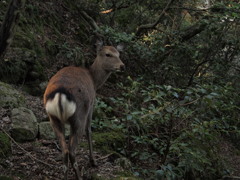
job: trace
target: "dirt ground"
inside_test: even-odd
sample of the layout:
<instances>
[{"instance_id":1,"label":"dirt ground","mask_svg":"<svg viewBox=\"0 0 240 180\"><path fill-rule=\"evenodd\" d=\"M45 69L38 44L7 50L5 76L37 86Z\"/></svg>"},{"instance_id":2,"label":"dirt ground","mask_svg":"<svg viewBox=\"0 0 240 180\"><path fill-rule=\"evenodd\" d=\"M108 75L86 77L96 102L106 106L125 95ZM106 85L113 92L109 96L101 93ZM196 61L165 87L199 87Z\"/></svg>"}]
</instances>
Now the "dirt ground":
<instances>
[{"instance_id":1,"label":"dirt ground","mask_svg":"<svg viewBox=\"0 0 240 180\"><path fill-rule=\"evenodd\" d=\"M12 155L8 158L0 162L0 176L11 176L15 180L21 179L30 180L56 180L63 179L63 170L61 153L58 144L56 140L49 140L37 139L33 142L17 143L12 139ZM82 148L79 146L76 153L77 161L82 172L84 179L95 179L92 177L101 177L104 179L112 179L117 176L116 173L124 170L119 166L115 164L110 155L105 155L95 152L94 151L94 156L97 161L98 167L90 167L88 156L89 153L88 148ZM37 119L46 119L47 117L43 105L41 98L28 95L25 95L27 107L33 111ZM10 109L0 109L0 128L5 129L7 134L8 127L11 122L10 117ZM69 179L75 179L75 175L72 168L70 168L69 173ZM86 141L84 138L82 141Z\"/></svg>"},{"instance_id":2,"label":"dirt ground","mask_svg":"<svg viewBox=\"0 0 240 180\"><path fill-rule=\"evenodd\" d=\"M12 156L5 160L5 168L1 164L0 169L1 175L5 175L10 176L17 180L21 178L24 179L29 179L39 180L45 179L54 180L63 179L63 168L61 158L61 154L58 149L56 143L53 141L39 140L35 140L37 141L29 143L17 144L13 143L12 148ZM109 161L108 156L103 156L100 154L95 152L93 156L97 159L98 167L94 168L89 166L88 159L88 151L83 148L78 148L77 153L77 161L79 166L82 171L84 179L93 179L93 176L97 176L101 177L105 179L111 179L117 176L113 173L115 173L122 170L120 166L114 165L114 162ZM69 175L69 179L76 179L72 168L70 168Z\"/></svg>"}]
</instances>

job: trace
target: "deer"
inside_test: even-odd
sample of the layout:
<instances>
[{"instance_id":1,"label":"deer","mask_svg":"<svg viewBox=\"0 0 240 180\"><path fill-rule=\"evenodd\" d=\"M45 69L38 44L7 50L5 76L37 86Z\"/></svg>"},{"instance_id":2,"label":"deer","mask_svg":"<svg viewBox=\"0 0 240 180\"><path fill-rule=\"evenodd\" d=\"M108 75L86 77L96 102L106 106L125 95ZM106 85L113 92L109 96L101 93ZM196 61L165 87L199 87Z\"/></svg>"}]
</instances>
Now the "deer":
<instances>
[{"instance_id":1,"label":"deer","mask_svg":"<svg viewBox=\"0 0 240 180\"><path fill-rule=\"evenodd\" d=\"M69 160L76 175L76 179L82 180L82 176L79 170L78 164L76 160L76 148L80 139L86 134L89 148L89 158L91 166L98 166L93 156L93 148L91 134L91 125L92 117L96 95L96 91L102 86L109 77L111 73L118 71L123 71L125 67L124 63L121 61L119 52L123 49L123 45L118 45L116 48L112 46L103 46L102 42L96 42L97 50L97 55L92 65L88 68L71 66L65 67L58 71L49 81L45 91L43 99L45 108L50 121L51 126L59 142L62 151L64 180L68 180ZM65 135L65 124L70 124L70 134L68 143L66 142Z\"/></svg>"}]
</instances>

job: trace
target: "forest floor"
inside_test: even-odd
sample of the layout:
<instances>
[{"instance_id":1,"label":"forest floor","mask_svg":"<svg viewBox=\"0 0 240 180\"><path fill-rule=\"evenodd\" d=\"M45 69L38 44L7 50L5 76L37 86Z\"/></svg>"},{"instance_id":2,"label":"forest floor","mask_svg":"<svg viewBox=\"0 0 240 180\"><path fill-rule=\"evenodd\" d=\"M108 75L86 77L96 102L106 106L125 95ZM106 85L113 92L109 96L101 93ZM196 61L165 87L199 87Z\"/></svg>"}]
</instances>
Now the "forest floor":
<instances>
[{"instance_id":1,"label":"forest floor","mask_svg":"<svg viewBox=\"0 0 240 180\"><path fill-rule=\"evenodd\" d=\"M11 156L4 160L0 162L0 176L9 176L16 180L20 179L31 180L41 180L39 179L52 180L63 179L63 170L61 153L58 144L56 140L49 140L37 139L33 142L17 143L12 138L12 149ZM89 153L88 148L81 147L79 146L76 153L77 161L82 171L84 179L96 179L96 177L100 177L104 179L114 179L118 174L116 173L123 171L121 167L115 164L110 154L105 155L94 151L94 156L97 161L98 167L90 167L88 156ZM46 117L46 115L41 98L28 95L25 94L27 102L27 107L33 111L37 118L41 118L42 119ZM8 129L9 124L11 123L10 116L10 109L0 109L0 127L3 129ZM69 173L69 179L76 179L72 168L70 168ZM86 141L84 138L82 141Z\"/></svg>"}]
</instances>

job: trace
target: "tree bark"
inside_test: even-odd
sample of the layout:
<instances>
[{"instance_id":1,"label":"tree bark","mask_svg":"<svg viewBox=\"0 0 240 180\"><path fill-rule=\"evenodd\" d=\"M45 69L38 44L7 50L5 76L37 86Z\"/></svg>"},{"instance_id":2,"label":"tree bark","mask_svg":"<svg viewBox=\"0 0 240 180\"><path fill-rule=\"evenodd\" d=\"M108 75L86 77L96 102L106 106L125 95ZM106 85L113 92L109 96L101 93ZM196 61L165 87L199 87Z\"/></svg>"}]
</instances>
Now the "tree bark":
<instances>
[{"instance_id":1,"label":"tree bark","mask_svg":"<svg viewBox=\"0 0 240 180\"><path fill-rule=\"evenodd\" d=\"M0 30L0 59L3 58L4 55L6 50L10 45L13 39L13 38L17 23L18 23L21 10L24 6L25 4L25 0L12 0L9 5L2 24Z\"/></svg>"}]
</instances>

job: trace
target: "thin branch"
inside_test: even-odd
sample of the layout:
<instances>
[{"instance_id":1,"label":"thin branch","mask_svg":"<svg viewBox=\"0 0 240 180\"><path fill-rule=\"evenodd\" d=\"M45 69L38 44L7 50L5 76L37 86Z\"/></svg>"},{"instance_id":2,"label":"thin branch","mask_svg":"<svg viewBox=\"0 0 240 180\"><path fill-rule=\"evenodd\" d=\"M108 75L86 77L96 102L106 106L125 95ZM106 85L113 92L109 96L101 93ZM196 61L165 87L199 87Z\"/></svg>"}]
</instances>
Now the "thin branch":
<instances>
[{"instance_id":1,"label":"thin branch","mask_svg":"<svg viewBox=\"0 0 240 180\"><path fill-rule=\"evenodd\" d=\"M95 35L96 35L98 39L104 39L104 36L100 33L100 29L95 20L84 11L80 11L80 13L85 20L87 23L88 21L88 23L93 30Z\"/></svg>"},{"instance_id":2,"label":"thin branch","mask_svg":"<svg viewBox=\"0 0 240 180\"><path fill-rule=\"evenodd\" d=\"M190 75L190 79L189 79L187 87L191 86L195 75L196 73L197 72L198 72L199 67L200 67L205 64L209 62L211 60L204 60L204 61L196 65L196 66L191 76Z\"/></svg>"},{"instance_id":3,"label":"thin branch","mask_svg":"<svg viewBox=\"0 0 240 180\"><path fill-rule=\"evenodd\" d=\"M155 22L151 24L147 24L141 25L138 29L136 33L136 37L137 36L141 35L144 30L149 29L154 29L157 25L158 24L159 24L162 18L166 12L170 7L170 5L175 1L173 0L169 0L168 4L166 6L161 13L158 18Z\"/></svg>"},{"instance_id":4,"label":"thin branch","mask_svg":"<svg viewBox=\"0 0 240 180\"><path fill-rule=\"evenodd\" d=\"M34 157L30 154L31 153L27 151L16 142L2 127L0 130L4 132L2 133L4 133L10 138L12 142L16 145L28 156L34 161L40 162L41 163L50 167L54 167L54 165L49 164Z\"/></svg>"},{"instance_id":5,"label":"thin branch","mask_svg":"<svg viewBox=\"0 0 240 180\"><path fill-rule=\"evenodd\" d=\"M180 106L185 106L193 104L199 100L201 98L198 98L190 102L183 104L178 105Z\"/></svg>"},{"instance_id":6,"label":"thin branch","mask_svg":"<svg viewBox=\"0 0 240 180\"><path fill-rule=\"evenodd\" d=\"M106 159L112 155L113 155L113 153L109 153L111 154L107 154L106 156L101 157L95 160L98 161Z\"/></svg>"},{"instance_id":7,"label":"thin branch","mask_svg":"<svg viewBox=\"0 0 240 180\"><path fill-rule=\"evenodd\" d=\"M100 28L99 27L93 18L88 15L85 11L80 11L80 13L83 17L90 25L94 30L99 31Z\"/></svg>"}]
</instances>

